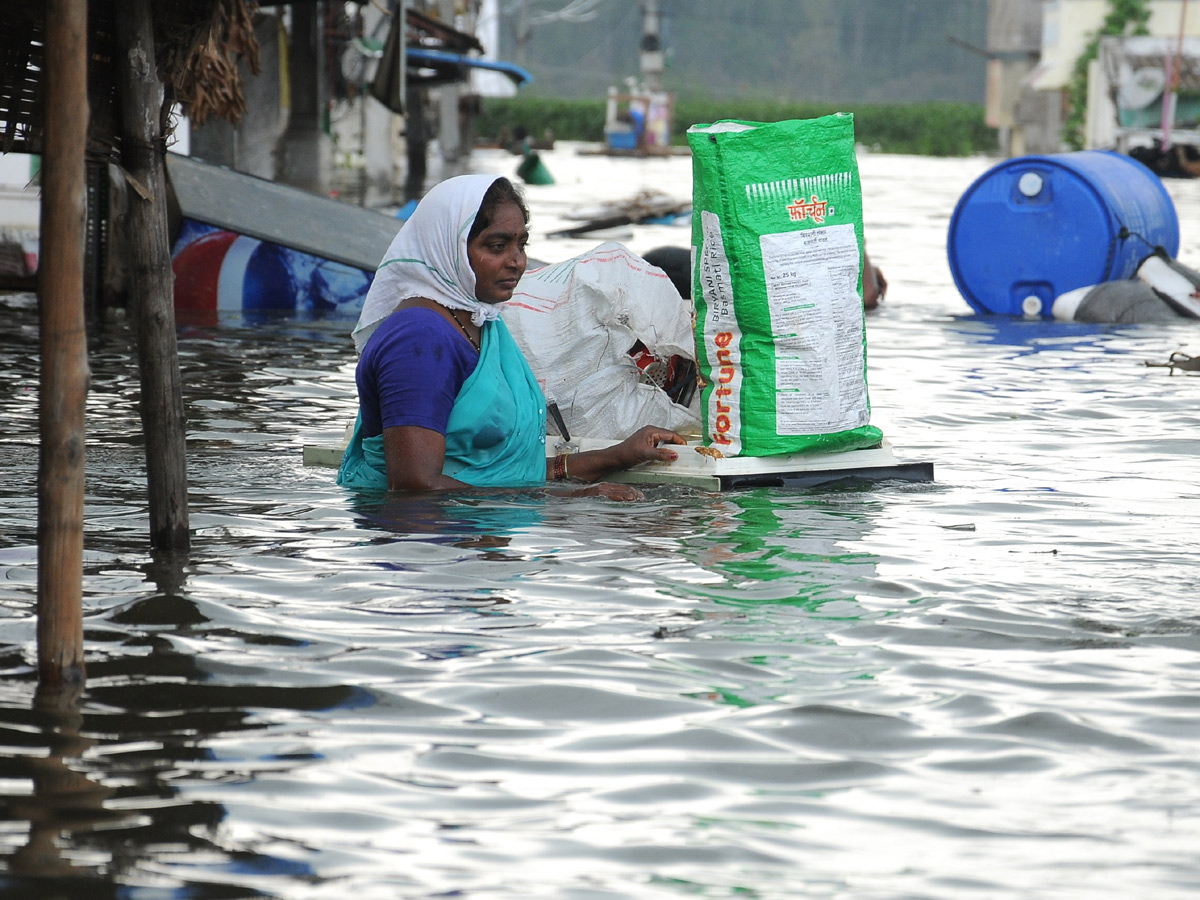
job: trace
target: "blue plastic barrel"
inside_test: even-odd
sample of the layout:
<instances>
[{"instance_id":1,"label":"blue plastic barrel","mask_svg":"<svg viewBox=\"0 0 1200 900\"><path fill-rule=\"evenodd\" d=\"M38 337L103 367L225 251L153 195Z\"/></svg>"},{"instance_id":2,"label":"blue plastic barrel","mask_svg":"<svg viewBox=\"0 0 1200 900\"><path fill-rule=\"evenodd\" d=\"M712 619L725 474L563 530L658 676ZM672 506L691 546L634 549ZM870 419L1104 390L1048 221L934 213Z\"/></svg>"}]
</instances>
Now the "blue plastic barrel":
<instances>
[{"instance_id":1,"label":"blue plastic barrel","mask_svg":"<svg viewBox=\"0 0 1200 900\"><path fill-rule=\"evenodd\" d=\"M1157 176L1138 161L1110 151L1083 151L1051 155L1019 157L1003 162L979 177L961 196L950 221L947 252L953 277L962 296L977 313L1049 316L1054 298L1072 289L1133 276L1140 262L1160 246L1174 258L1179 248L1179 223L1172 200Z\"/></svg>"}]
</instances>

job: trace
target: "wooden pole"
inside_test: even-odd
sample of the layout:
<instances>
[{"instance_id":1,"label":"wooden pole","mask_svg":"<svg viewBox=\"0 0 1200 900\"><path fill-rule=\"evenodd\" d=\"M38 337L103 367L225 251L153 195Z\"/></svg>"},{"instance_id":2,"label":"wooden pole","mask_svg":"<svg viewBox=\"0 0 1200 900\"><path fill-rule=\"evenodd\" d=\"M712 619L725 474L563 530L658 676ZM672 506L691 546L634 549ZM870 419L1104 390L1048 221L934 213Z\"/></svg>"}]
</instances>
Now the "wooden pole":
<instances>
[{"instance_id":1,"label":"wooden pole","mask_svg":"<svg viewBox=\"0 0 1200 900\"><path fill-rule=\"evenodd\" d=\"M51 686L83 682L82 595L83 514L85 462L85 411L89 377L84 310L85 158L88 118L87 89L87 0L49 0L46 7L45 127L39 273L41 369L39 422L40 444L38 487L38 665L41 684Z\"/></svg>"},{"instance_id":2,"label":"wooden pole","mask_svg":"<svg viewBox=\"0 0 1200 900\"><path fill-rule=\"evenodd\" d=\"M1165 83L1163 95L1163 110L1161 124L1163 135L1161 141L1161 148L1164 154L1170 152L1170 133L1173 127L1174 117L1177 104L1178 90L1182 60L1182 48L1186 28L1188 0L1183 0L1181 7L1181 15L1177 43L1173 58L1169 53L1165 55Z\"/></svg>"},{"instance_id":3,"label":"wooden pole","mask_svg":"<svg viewBox=\"0 0 1200 900\"><path fill-rule=\"evenodd\" d=\"M188 515L185 441L186 433L173 303L173 280L169 243L163 123L164 90L155 61L150 0L121 0L116 7L117 62L120 74L121 142L123 166L131 187L128 218L130 278L130 300L136 332L141 382L141 411L146 447L151 546L163 550L188 550L190 542Z\"/></svg>"}]
</instances>

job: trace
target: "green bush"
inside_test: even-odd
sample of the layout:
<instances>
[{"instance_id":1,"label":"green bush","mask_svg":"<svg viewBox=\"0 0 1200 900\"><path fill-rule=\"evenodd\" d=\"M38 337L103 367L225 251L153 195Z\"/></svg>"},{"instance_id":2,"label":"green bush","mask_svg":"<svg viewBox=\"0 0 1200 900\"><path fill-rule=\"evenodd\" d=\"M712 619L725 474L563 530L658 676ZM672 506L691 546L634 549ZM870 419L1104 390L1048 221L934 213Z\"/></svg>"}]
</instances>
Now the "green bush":
<instances>
[{"instance_id":1,"label":"green bush","mask_svg":"<svg viewBox=\"0 0 1200 900\"><path fill-rule=\"evenodd\" d=\"M676 99L672 127L673 143L683 144L688 126L728 119L763 122L819 117L837 111L854 113L857 141L881 152L941 156L960 156L997 149L997 132L986 126L982 107L970 104L929 102L920 104L844 106L815 103L784 103L748 100ZM512 98L485 98L475 131L486 139L494 140L505 128L510 133L519 125L537 139L548 127L558 139L597 142L604 141L605 100L567 100L520 96Z\"/></svg>"},{"instance_id":2,"label":"green bush","mask_svg":"<svg viewBox=\"0 0 1200 900\"><path fill-rule=\"evenodd\" d=\"M511 98L485 98L475 124L476 134L494 141L505 129L510 134L518 127L524 127L532 137L539 138L548 127L557 139L599 142L604 141L604 129L606 106L604 100L568 100L518 96Z\"/></svg>"}]
</instances>

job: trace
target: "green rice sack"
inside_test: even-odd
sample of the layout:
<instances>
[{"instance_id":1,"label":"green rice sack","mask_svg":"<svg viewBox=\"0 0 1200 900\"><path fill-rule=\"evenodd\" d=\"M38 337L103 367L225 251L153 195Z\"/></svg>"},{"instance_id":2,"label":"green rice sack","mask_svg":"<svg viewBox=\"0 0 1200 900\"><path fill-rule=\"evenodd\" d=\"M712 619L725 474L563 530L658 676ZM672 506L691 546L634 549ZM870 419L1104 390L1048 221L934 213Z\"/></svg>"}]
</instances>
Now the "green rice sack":
<instances>
[{"instance_id":1,"label":"green rice sack","mask_svg":"<svg viewBox=\"0 0 1200 900\"><path fill-rule=\"evenodd\" d=\"M869 424L864 317L862 303L862 205L851 114L765 124L733 121L692 126L687 133L693 159L692 248L697 357L704 383L701 403L705 442L727 456L842 451L879 445L883 433Z\"/></svg>"}]
</instances>

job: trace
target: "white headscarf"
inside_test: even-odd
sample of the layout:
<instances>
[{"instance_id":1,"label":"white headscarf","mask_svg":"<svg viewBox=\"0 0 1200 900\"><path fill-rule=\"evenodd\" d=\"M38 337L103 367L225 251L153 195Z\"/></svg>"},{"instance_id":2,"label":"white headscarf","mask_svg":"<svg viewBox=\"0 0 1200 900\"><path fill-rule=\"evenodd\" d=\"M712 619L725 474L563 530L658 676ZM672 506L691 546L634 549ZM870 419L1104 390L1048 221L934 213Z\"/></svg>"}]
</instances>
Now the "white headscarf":
<instances>
[{"instance_id":1,"label":"white headscarf","mask_svg":"<svg viewBox=\"0 0 1200 900\"><path fill-rule=\"evenodd\" d=\"M353 334L356 350L360 353L374 330L403 300L413 297L428 298L448 308L468 311L474 324L481 325L500 316L499 305L479 302L475 296L476 280L468 258L467 238L486 191L499 177L494 175L465 175L451 178L437 184L422 198L410 218L403 224L378 267Z\"/></svg>"}]
</instances>

